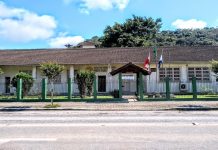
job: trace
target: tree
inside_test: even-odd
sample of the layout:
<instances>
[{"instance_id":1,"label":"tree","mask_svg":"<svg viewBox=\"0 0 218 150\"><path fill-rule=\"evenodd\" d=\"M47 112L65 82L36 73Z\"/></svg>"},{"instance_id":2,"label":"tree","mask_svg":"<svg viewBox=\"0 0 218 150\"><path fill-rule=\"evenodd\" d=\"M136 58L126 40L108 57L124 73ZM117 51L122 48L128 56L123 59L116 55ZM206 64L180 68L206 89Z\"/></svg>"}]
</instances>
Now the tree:
<instances>
[{"instance_id":1,"label":"tree","mask_svg":"<svg viewBox=\"0 0 218 150\"><path fill-rule=\"evenodd\" d=\"M18 79L22 79L22 97L27 96L28 93L33 85L34 80L31 75L23 72L19 72L21 73L16 74L12 79L11 83L13 87L17 87L17 85Z\"/></svg>"},{"instance_id":2,"label":"tree","mask_svg":"<svg viewBox=\"0 0 218 150\"><path fill-rule=\"evenodd\" d=\"M46 62L41 64L40 65L40 69L43 75L46 76L51 84L51 105L53 105L53 101L54 89L54 81L57 76L61 74L61 73L64 69L64 66L57 64L59 63L53 62Z\"/></svg>"},{"instance_id":3,"label":"tree","mask_svg":"<svg viewBox=\"0 0 218 150\"><path fill-rule=\"evenodd\" d=\"M0 75L4 73L2 69L0 67Z\"/></svg>"},{"instance_id":4,"label":"tree","mask_svg":"<svg viewBox=\"0 0 218 150\"><path fill-rule=\"evenodd\" d=\"M212 67L212 71L216 74L217 77L218 75L218 61L212 60L211 63Z\"/></svg>"},{"instance_id":5,"label":"tree","mask_svg":"<svg viewBox=\"0 0 218 150\"><path fill-rule=\"evenodd\" d=\"M102 45L101 38L97 36L94 36L90 39L85 40L88 42L93 42L97 48L101 47Z\"/></svg>"},{"instance_id":6,"label":"tree","mask_svg":"<svg viewBox=\"0 0 218 150\"><path fill-rule=\"evenodd\" d=\"M159 18L155 20L152 18L141 17L133 15L133 18L127 19L123 24L115 23L112 27L108 25L104 31L104 35L101 39L103 48L104 47L137 47L148 46L153 45L155 41L156 35L159 31L161 27L162 23L161 19Z\"/></svg>"},{"instance_id":7,"label":"tree","mask_svg":"<svg viewBox=\"0 0 218 150\"><path fill-rule=\"evenodd\" d=\"M87 95L90 96L91 96L93 91L93 87L95 75L95 73L91 71L89 71L87 75L86 85L87 89Z\"/></svg>"},{"instance_id":8,"label":"tree","mask_svg":"<svg viewBox=\"0 0 218 150\"><path fill-rule=\"evenodd\" d=\"M80 95L81 98L85 98L86 94L86 82L88 75L86 71L79 71L77 75L76 74L76 78L78 85L78 87Z\"/></svg>"},{"instance_id":9,"label":"tree","mask_svg":"<svg viewBox=\"0 0 218 150\"><path fill-rule=\"evenodd\" d=\"M91 96L91 95L93 91L93 86L95 74L93 71L79 71L76 77L76 79L78 84L78 88L80 93L80 97L83 98L87 97L86 96L86 92L87 90L87 95L90 96Z\"/></svg>"}]
</instances>

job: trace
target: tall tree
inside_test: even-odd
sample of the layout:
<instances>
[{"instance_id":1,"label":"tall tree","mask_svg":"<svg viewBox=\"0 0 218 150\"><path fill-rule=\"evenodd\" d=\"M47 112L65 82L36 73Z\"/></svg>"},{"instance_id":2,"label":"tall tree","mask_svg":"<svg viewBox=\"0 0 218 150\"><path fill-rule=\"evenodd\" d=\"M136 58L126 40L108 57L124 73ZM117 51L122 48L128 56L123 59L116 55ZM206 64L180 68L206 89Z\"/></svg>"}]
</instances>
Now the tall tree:
<instances>
[{"instance_id":1,"label":"tall tree","mask_svg":"<svg viewBox=\"0 0 218 150\"><path fill-rule=\"evenodd\" d=\"M155 20L152 18L141 17L133 15L132 19L127 19L123 24L115 23L112 27L108 25L104 31L104 36L100 39L102 42L102 46L105 47L136 47L149 46L154 44L154 40L161 27L162 23L161 19L159 18Z\"/></svg>"},{"instance_id":2,"label":"tall tree","mask_svg":"<svg viewBox=\"0 0 218 150\"><path fill-rule=\"evenodd\" d=\"M57 76L61 74L61 73L64 69L64 66L57 64L59 63L53 62L48 62L44 63L40 65L40 69L43 75L46 76L51 84L51 105L53 105L53 101L54 89L54 81Z\"/></svg>"}]
</instances>

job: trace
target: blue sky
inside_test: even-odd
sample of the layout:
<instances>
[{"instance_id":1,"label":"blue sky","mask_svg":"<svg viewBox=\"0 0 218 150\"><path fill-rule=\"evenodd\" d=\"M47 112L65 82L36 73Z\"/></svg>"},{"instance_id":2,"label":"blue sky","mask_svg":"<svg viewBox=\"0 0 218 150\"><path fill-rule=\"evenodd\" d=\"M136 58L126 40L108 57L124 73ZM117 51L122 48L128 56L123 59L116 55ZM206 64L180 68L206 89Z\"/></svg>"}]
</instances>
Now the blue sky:
<instances>
[{"instance_id":1,"label":"blue sky","mask_svg":"<svg viewBox=\"0 0 218 150\"><path fill-rule=\"evenodd\" d=\"M105 27L108 25L113 25L115 21L121 23L133 15L157 18L162 18L163 25L161 30L169 30L193 28L218 27L218 10L216 7L218 4L218 0L0 0L0 49L43 48L55 48L64 47L64 43L70 43L74 45L86 39L96 35L101 36Z\"/></svg>"}]
</instances>

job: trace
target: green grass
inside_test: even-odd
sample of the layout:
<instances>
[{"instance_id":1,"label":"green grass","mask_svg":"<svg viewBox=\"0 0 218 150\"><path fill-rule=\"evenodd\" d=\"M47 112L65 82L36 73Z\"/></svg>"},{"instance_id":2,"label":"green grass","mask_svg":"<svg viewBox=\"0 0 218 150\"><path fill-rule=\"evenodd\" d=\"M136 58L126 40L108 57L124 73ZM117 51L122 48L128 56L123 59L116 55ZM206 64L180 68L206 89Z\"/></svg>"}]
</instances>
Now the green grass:
<instances>
[{"instance_id":1,"label":"green grass","mask_svg":"<svg viewBox=\"0 0 218 150\"><path fill-rule=\"evenodd\" d=\"M49 104L43 107L46 108L57 108L62 106L59 104L52 104L54 105Z\"/></svg>"},{"instance_id":2,"label":"green grass","mask_svg":"<svg viewBox=\"0 0 218 150\"><path fill-rule=\"evenodd\" d=\"M174 95L174 98L171 99L192 99L193 97L193 95L191 94L187 94L189 95ZM197 98L202 99L213 99L217 98L218 100L218 95L197 95ZM154 98L150 97L152 98L148 98L148 96L146 95L144 95L144 99L163 99L166 97L160 97L158 98L159 97Z\"/></svg>"},{"instance_id":3,"label":"green grass","mask_svg":"<svg viewBox=\"0 0 218 150\"><path fill-rule=\"evenodd\" d=\"M39 96L25 96L23 99L23 101L28 100L34 100L32 101L37 100L35 101L41 100L41 97ZM16 100L16 96L0 96L0 101L3 100ZM54 100L68 100L68 96L54 96L54 98L53 96ZM98 99L113 99L113 97L111 96L97 96ZM71 100L76 100L81 99L80 96L72 96ZM82 99L85 100L93 99L93 96L89 97L88 96ZM50 100L51 98L51 96L47 96L47 100Z\"/></svg>"}]
</instances>

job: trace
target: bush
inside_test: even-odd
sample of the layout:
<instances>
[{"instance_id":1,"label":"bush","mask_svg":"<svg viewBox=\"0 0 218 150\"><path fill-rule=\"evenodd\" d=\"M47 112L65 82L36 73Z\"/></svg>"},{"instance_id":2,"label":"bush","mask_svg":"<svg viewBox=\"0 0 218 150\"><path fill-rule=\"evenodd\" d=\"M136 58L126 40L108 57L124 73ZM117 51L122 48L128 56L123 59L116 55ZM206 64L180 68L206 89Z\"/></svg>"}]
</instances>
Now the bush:
<instances>
[{"instance_id":1,"label":"bush","mask_svg":"<svg viewBox=\"0 0 218 150\"><path fill-rule=\"evenodd\" d=\"M13 78L11 82L11 83L13 87L17 87L17 85L18 79L22 79L22 95L23 97L27 95L33 85L34 80L33 80L32 76L26 73L22 72L21 72L17 74L13 77Z\"/></svg>"},{"instance_id":2,"label":"bush","mask_svg":"<svg viewBox=\"0 0 218 150\"><path fill-rule=\"evenodd\" d=\"M86 94L86 90L87 91L87 95L90 96L92 95L93 90L93 86L95 75L96 74L92 71L81 71L77 73L76 79L78 84L78 88L80 93L80 97L83 98L85 98Z\"/></svg>"},{"instance_id":3,"label":"bush","mask_svg":"<svg viewBox=\"0 0 218 150\"><path fill-rule=\"evenodd\" d=\"M88 96L91 96L93 92L93 85L95 77L95 73L91 71L89 72L87 72L87 77L86 81L87 93Z\"/></svg>"},{"instance_id":4,"label":"bush","mask_svg":"<svg viewBox=\"0 0 218 150\"><path fill-rule=\"evenodd\" d=\"M89 74L85 71L81 71L77 73L79 74L76 75L76 79L78 83L78 87L80 95L81 98L85 98L86 94L86 82L88 75Z\"/></svg>"}]
</instances>

